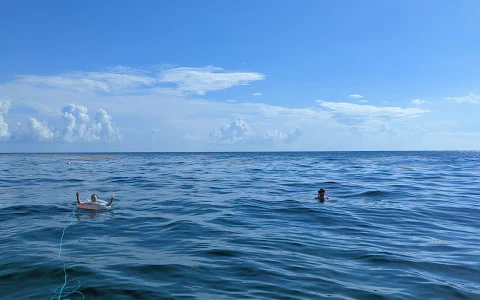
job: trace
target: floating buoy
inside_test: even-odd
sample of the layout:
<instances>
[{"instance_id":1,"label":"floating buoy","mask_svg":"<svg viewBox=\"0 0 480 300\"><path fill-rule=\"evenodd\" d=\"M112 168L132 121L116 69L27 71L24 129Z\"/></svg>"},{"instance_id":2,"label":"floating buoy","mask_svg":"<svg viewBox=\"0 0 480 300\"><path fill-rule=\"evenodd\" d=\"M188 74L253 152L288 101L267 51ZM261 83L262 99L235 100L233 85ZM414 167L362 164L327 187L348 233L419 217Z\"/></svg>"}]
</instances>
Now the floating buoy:
<instances>
[{"instance_id":1,"label":"floating buoy","mask_svg":"<svg viewBox=\"0 0 480 300\"><path fill-rule=\"evenodd\" d=\"M98 200L96 202L92 202L87 200L87 201L82 202L79 204L77 204L77 208L92 210L110 210L111 208L106 201Z\"/></svg>"}]
</instances>

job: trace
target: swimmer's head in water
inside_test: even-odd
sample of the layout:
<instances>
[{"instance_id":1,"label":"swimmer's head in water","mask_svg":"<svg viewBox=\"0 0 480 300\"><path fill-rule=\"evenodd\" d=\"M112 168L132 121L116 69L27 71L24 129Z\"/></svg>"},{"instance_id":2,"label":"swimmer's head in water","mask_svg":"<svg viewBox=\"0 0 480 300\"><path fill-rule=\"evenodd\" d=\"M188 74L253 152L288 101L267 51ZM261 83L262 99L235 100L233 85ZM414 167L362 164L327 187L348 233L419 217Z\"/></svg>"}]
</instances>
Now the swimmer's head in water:
<instances>
[{"instance_id":1,"label":"swimmer's head in water","mask_svg":"<svg viewBox=\"0 0 480 300\"><path fill-rule=\"evenodd\" d=\"M96 202L98 200L98 196L96 194L92 194L91 199L92 202Z\"/></svg>"},{"instance_id":2,"label":"swimmer's head in water","mask_svg":"<svg viewBox=\"0 0 480 300\"><path fill-rule=\"evenodd\" d=\"M325 191L322 187L319 191L318 189L318 195L319 197L323 197L325 195Z\"/></svg>"}]
</instances>

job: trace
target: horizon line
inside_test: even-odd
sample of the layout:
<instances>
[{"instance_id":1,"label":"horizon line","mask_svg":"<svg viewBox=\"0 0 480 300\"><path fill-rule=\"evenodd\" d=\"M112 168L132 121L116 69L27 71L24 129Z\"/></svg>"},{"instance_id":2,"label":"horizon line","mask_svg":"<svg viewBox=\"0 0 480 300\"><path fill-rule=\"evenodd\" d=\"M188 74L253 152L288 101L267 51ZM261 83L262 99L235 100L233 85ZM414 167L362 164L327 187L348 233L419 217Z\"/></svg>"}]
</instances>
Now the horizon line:
<instances>
[{"instance_id":1,"label":"horizon line","mask_svg":"<svg viewBox=\"0 0 480 300\"><path fill-rule=\"evenodd\" d=\"M83 151L75 152L0 152L0 155L9 154L112 154L145 153L166 153L164 154L173 153L239 153L304 153L314 153L337 152L480 152L480 149L476 150L470 149L458 149L454 150L302 150L280 151L102 151L97 151L87 152Z\"/></svg>"}]
</instances>

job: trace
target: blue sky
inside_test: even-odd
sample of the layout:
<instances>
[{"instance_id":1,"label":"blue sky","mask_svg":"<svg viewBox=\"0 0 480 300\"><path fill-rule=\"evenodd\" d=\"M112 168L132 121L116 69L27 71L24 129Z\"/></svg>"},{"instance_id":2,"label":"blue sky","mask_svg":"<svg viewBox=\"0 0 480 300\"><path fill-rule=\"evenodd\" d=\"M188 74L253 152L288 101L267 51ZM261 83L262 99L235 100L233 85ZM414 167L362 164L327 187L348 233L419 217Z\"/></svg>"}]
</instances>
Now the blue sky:
<instances>
[{"instance_id":1,"label":"blue sky","mask_svg":"<svg viewBox=\"0 0 480 300\"><path fill-rule=\"evenodd\" d=\"M480 40L479 1L258 1L2 1L0 9L0 152L61 151L246 151L333 150L445 150L480 149Z\"/></svg>"}]
</instances>

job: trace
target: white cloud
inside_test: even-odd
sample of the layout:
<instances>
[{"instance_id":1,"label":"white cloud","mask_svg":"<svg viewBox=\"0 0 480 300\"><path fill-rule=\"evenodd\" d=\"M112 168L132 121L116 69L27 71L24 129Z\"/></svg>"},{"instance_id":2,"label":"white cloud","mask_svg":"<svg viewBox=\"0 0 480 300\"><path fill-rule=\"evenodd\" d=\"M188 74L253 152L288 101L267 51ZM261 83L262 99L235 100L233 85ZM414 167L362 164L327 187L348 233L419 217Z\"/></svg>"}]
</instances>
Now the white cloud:
<instances>
[{"instance_id":1,"label":"white cloud","mask_svg":"<svg viewBox=\"0 0 480 300\"><path fill-rule=\"evenodd\" d=\"M242 119L237 120L226 123L219 129L215 129L210 133L209 137L211 140L224 142L231 143L242 142L252 138L254 134L251 128L247 123L247 122Z\"/></svg>"},{"instance_id":2,"label":"white cloud","mask_svg":"<svg viewBox=\"0 0 480 300\"><path fill-rule=\"evenodd\" d=\"M364 99L357 101L360 103L367 103L368 101Z\"/></svg>"},{"instance_id":3,"label":"white cloud","mask_svg":"<svg viewBox=\"0 0 480 300\"><path fill-rule=\"evenodd\" d=\"M252 96L263 96L263 94L258 92L254 93L253 92Z\"/></svg>"},{"instance_id":4,"label":"white cloud","mask_svg":"<svg viewBox=\"0 0 480 300\"><path fill-rule=\"evenodd\" d=\"M302 135L303 131L298 127L296 127L296 128L292 130L288 133L286 138L284 142L287 143L292 143L296 140Z\"/></svg>"},{"instance_id":5,"label":"white cloud","mask_svg":"<svg viewBox=\"0 0 480 300\"><path fill-rule=\"evenodd\" d=\"M183 134L183 139L194 141L199 141L208 139L204 136L195 134L185 134L184 136Z\"/></svg>"},{"instance_id":6,"label":"white cloud","mask_svg":"<svg viewBox=\"0 0 480 300\"><path fill-rule=\"evenodd\" d=\"M230 99L228 100L224 101L227 103L236 103L237 101L238 100Z\"/></svg>"},{"instance_id":7,"label":"white cloud","mask_svg":"<svg viewBox=\"0 0 480 300\"><path fill-rule=\"evenodd\" d=\"M90 125L90 119L88 115L88 110L86 107L74 104L70 104L62 109L64 122L65 122L65 127L60 134L61 139L67 142L84 141L93 141L97 140Z\"/></svg>"},{"instance_id":8,"label":"white cloud","mask_svg":"<svg viewBox=\"0 0 480 300\"><path fill-rule=\"evenodd\" d=\"M0 98L12 98L13 110L6 108L6 102L0 102L0 111L9 113L0 117L0 138L14 140L21 134L15 125L20 121L27 135L32 140L49 140L49 135L54 134L52 141L86 142L90 141L119 140L121 135L110 116L114 116L114 120L120 127L126 142L110 145L98 145L98 149L117 149L121 151L155 151L240 150L278 150L393 149L397 147L414 148L425 147L418 142L423 134L425 145L433 142L432 133L441 130L431 124L438 118L452 122L450 131L476 131L474 119L464 121L459 112L444 113L441 105L425 119L412 117L425 116L428 111L411 103L405 107L398 107L393 100L388 104L379 104L364 105L365 98L344 99L346 103L323 102L313 103L291 102L285 105L253 103L261 98L252 98L250 103L234 97L212 101L198 96L194 89L200 76L207 76L205 72L196 77L169 82L159 82L164 71L179 70L163 66L155 71L124 70L119 68L100 74L84 73L66 74L64 78L73 80L75 84L66 84L59 80L57 85L51 77L39 76L34 79L47 78L46 82L18 77L12 81L0 83ZM222 89L225 85L219 84L217 78L201 83L200 91ZM93 150L97 145L64 145L57 150L70 149ZM60 109L66 105L65 98L71 103L82 103L85 109L76 106L66 111ZM0 146L2 151L9 149L21 149L18 142ZM123 74L127 74L124 82L114 76L108 78L108 74ZM407 127L416 125L426 129L414 133ZM56 149L58 143L53 143L45 149ZM210 74L229 74L221 69ZM152 143L150 139L168 141L164 143ZM236 124L240 117L246 126ZM42 123L29 120L32 115ZM127 76L136 76L147 80L133 79ZM228 120L228 125L221 127L222 121ZM145 91L141 93L128 93L137 90ZM468 135L457 138L468 140ZM237 103L226 99L238 99ZM303 129L295 130L295 125ZM323 139L317 138L320 132ZM249 97L256 90L251 90ZM186 140L200 141L195 143Z\"/></svg>"},{"instance_id":9,"label":"white cloud","mask_svg":"<svg viewBox=\"0 0 480 300\"><path fill-rule=\"evenodd\" d=\"M226 89L235 86L242 85L246 85L253 81L262 80L266 77L264 74L253 72L229 72L217 67L208 66L200 68L190 68L186 67L155 70L140 70L123 67L118 67L106 72L77 72L61 74L50 76L28 75L20 75L16 77L15 83L20 84L65 90L70 90L83 92L88 91L116 94L122 93L143 92L147 92L181 96L182 93L203 95L207 92ZM175 87L165 87L164 84L174 84Z\"/></svg>"},{"instance_id":10,"label":"white cloud","mask_svg":"<svg viewBox=\"0 0 480 300\"><path fill-rule=\"evenodd\" d=\"M112 118L103 109L99 109L96 114L95 121L96 121L95 128L96 128L95 135L99 137L99 139L104 141L109 142L121 141L123 137L120 133L119 129L114 126L116 125L112 122Z\"/></svg>"},{"instance_id":11,"label":"white cloud","mask_svg":"<svg viewBox=\"0 0 480 300\"><path fill-rule=\"evenodd\" d=\"M312 108L289 108L280 106L276 106L262 103L245 103L244 107L248 109L247 111L254 111L258 112L265 117L270 118L284 117L289 118L311 119L326 118L330 116L331 114L324 111Z\"/></svg>"},{"instance_id":12,"label":"white cloud","mask_svg":"<svg viewBox=\"0 0 480 300\"><path fill-rule=\"evenodd\" d=\"M40 122L34 118L30 118L26 123L19 123L17 131L13 137L14 140L31 141L37 141L41 142L50 141L54 138L54 132L46 125Z\"/></svg>"},{"instance_id":13,"label":"white cloud","mask_svg":"<svg viewBox=\"0 0 480 300\"><path fill-rule=\"evenodd\" d=\"M53 139L54 135L53 131L48 128L47 126L33 118L29 118L26 123L18 123L17 130L13 134L9 132L8 128L8 124L4 121L3 116L5 114L9 111L11 104L10 100L0 100L0 140L3 141L10 139L16 140L31 141L48 141Z\"/></svg>"},{"instance_id":14,"label":"white cloud","mask_svg":"<svg viewBox=\"0 0 480 300\"><path fill-rule=\"evenodd\" d=\"M386 124L381 124L377 130L376 134L381 134L386 135L392 137L396 137L398 133L390 126Z\"/></svg>"},{"instance_id":15,"label":"white cloud","mask_svg":"<svg viewBox=\"0 0 480 300\"><path fill-rule=\"evenodd\" d=\"M301 136L302 132L302 130L298 127L296 127L296 128L290 131L289 133L285 134L277 130L268 130L267 134L267 138L273 141L277 142L281 142L287 144L293 143L296 140Z\"/></svg>"},{"instance_id":16,"label":"white cloud","mask_svg":"<svg viewBox=\"0 0 480 300\"><path fill-rule=\"evenodd\" d=\"M276 141L282 142L286 139L287 135L277 130L268 130L267 135L267 137L273 141L278 142Z\"/></svg>"},{"instance_id":17,"label":"white cloud","mask_svg":"<svg viewBox=\"0 0 480 300\"><path fill-rule=\"evenodd\" d=\"M0 115L6 114L9 110L10 109L11 103L10 99L4 100L0 99Z\"/></svg>"},{"instance_id":18,"label":"white cloud","mask_svg":"<svg viewBox=\"0 0 480 300\"><path fill-rule=\"evenodd\" d=\"M10 101L9 99L5 100L0 99L0 141L2 141L6 140L10 137L10 133L8 129L8 125L4 120L2 115L7 114L7 113L10 108Z\"/></svg>"},{"instance_id":19,"label":"white cloud","mask_svg":"<svg viewBox=\"0 0 480 300\"><path fill-rule=\"evenodd\" d=\"M10 137L10 133L8 129L8 125L4 120L2 115L0 115L0 141L2 141L6 140Z\"/></svg>"},{"instance_id":20,"label":"white cloud","mask_svg":"<svg viewBox=\"0 0 480 300\"><path fill-rule=\"evenodd\" d=\"M332 102L320 101L316 101L319 105L332 111L346 115L351 115L377 117L391 117L395 118L404 117L415 117L420 116L430 111L426 110L417 108L385 107L382 107L370 105L363 105L351 103Z\"/></svg>"},{"instance_id":21,"label":"white cloud","mask_svg":"<svg viewBox=\"0 0 480 300\"><path fill-rule=\"evenodd\" d=\"M70 104L62 109L64 122L65 122L65 128L59 132L57 134L61 140L68 142L86 142L101 141L112 142L122 140L122 136L111 120L111 117L102 109L98 110L95 117L95 120L91 120L88 115L88 109L84 106L74 104Z\"/></svg>"},{"instance_id":22,"label":"white cloud","mask_svg":"<svg viewBox=\"0 0 480 300\"><path fill-rule=\"evenodd\" d=\"M126 90L134 90L140 88L151 87L155 84L155 79L148 76L144 76L132 74L122 74L107 72L108 73L96 72L83 72L81 73L74 73L51 76L23 75L17 76L17 81L21 83L29 84L62 89L70 89L80 91L85 91L89 90L108 93L115 93L122 92Z\"/></svg>"},{"instance_id":23,"label":"white cloud","mask_svg":"<svg viewBox=\"0 0 480 300\"><path fill-rule=\"evenodd\" d=\"M212 141L228 143L246 143L262 145L263 144L267 144L271 142L276 142L286 144L290 144L294 142L302 135L303 131L298 126L294 129L287 133L284 133L278 130L267 130L267 134L262 134L250 127L247 122L242 119L238 119L226 123L219 129L213 129L209 135L209 139ZM186 139L199 141L205 139L202 135L192 135L188 134L183 137Z\"/></svg>"},{"instance_id":24,"label":"white cloud","mask_svg":"<svg viewBox=\"0 0 480 300\"><path fill-rule=\"evenodd\" d=\"M398 139L399 135L399 129L403 128L408 125L409 119L422 116L429 111L423 109L415 108L387 107L349 103L342 103L321 101L317 101L318 104L333 114L333 118L342 124L346 125L349 129L350 136L359 137L364 141L375 142L370 146L375 147L391 147L391 142Z\"/></svg>"},{"instance_id":25,"label":"white cloud","mask_svg":"<svg viewBox=\"0 0 480 300\"><path fill-rule=\"evenodd\" d=\"M356 94L351 94L353 95L349 95L348 98L357 99L362 99L363 97L362 95Z\"/></svg>"},{"instance_id":26,"label":"white cloud","mask_svg":"<svg viewBox=\"0 0 480 300\"><path fill-rule=\"evenodd\" d=\"M460 97L449 97L443 99L453 102L462 103L480 104L480 95L477 95L473 93L471 93L466 96Z\"/></svg>"},{"instance_id":27,"label":"white cloud","mask_svg":"<svg viewBox=\"0 0 480 300\"><path fill-rule=\"evenodd\" d=\"M425 103L425 101L420 99L414 99L413 101L412 99L412 104L416 104L417 105Z\"/></svg>"},{"instance_id":28,"label":"white cloud","mask_svg":"<svg viewBox=\"0 0 480 300\"><path fill-rule=\"evenodd\" d=\"M158 80L161 82L171 83L175 84L177 89L183 92L201 95L203 95L207 92L212 91L221 90L239 85L246 85L253 81L263 80L266 76L264 74L251 72L227 72L221 68L214 67L194 68L183 67L162 71Z\"/></svg>"}]
</instances>

